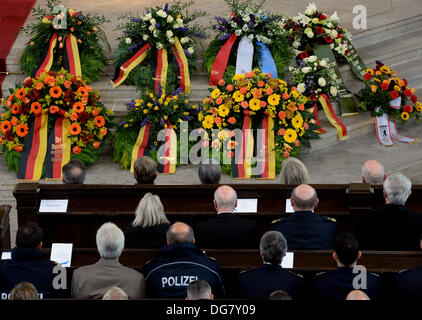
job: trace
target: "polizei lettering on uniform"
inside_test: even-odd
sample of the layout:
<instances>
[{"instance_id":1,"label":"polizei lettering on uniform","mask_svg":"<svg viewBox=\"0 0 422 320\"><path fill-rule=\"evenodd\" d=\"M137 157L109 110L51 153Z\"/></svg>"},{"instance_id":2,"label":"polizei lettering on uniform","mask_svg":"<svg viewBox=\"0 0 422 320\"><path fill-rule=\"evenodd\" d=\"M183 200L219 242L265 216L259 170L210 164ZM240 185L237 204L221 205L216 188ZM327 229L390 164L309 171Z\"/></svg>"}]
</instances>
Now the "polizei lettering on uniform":
<instances>
[{"instance_id":1,"label":"polizei lettering on uniform","mask_svg":"<svg viewBox=\"0 0 422 320\"><path fill-rule=\"evenodd\" d=\"M196 276L172 276L168 277L162 277L162 286L163 288L168 287L187 286L192 282L198 280L198 277Z\"/></svg>"}]
</instances>

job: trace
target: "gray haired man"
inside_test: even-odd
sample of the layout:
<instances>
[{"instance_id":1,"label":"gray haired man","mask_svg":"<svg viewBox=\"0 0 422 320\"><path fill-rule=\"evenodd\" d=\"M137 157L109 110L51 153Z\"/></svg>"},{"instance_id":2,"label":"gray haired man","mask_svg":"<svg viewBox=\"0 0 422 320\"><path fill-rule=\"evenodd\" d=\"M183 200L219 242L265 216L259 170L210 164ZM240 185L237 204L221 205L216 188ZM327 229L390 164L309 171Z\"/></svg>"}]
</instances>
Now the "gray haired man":
<instances>
[{"instance_id":1,"label":"gray haired man","mask_svg":"<svg viewBox=\"0 0 422 320\"><path fill-rule=\"evenodd\" d=\"M205 280L197 280L190 283L187 288L187 295L186 300L213 300L214 298L211 287Z\"/></svg>"},{"instance_id":2,"label":"gray haired man","mask_svg":"<svg viewBox=\"0 0 422 320\"><path fill-rule=\"evenodd\" d=\"M124 245L124 233L114 224L109 222L102 225L97 231L96 238L97 248L101 257L97 263L81 267L74 271L72 282L71 294L73 299L102 299L110 287L116 286L120 288L127 294L130 299L140 299L145 297L145 285L144 276L140 273L130 268L121 265L118 260L122 252Z\"/></svg>"}]
</instances>

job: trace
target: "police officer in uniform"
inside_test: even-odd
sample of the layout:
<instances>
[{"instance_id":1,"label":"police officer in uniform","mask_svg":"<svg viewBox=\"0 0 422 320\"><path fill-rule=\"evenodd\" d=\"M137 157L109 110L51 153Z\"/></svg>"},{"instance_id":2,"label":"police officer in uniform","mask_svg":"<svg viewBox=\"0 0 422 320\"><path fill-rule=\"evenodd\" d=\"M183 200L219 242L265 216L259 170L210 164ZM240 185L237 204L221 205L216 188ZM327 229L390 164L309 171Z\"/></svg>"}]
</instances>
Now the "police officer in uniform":
<instances>
[{"instance_id":1,"label":"police officer in uniform","mask_svg":"<svg viewBox=\"0 0 422 320\"><path fill-rule=\"evenodd\" d=\"M398 298L402 299L411 300L422 300L422 265L421 267L410 269L406 269L399 272L396 276L396 283L398 295ZM422 250L422 238L419 244Z\"/></svg>"},{"instance_id":2,"label":"police officer in uniform","mask_svg":"<svg viewBox=\"0 0 422 320\"><path fill-rule=\"evenodd\" d=\"M145 274L147 298L179 298L184 299L186 296L186 289L191 282L198 280L204 280L209 283L215 296L218 298L224 297L224 289L222 273L216 261L206 255L196 247L194 235L192 228L184 223L176 222L168 230L166 236L167 240L167 244L159 249L153 259L144 265L143 272L144 276Z\"/></svg>"},{"instance_id":3,"label":"police officer in uniform","mask_svg":"<svg viewBox=\"0 0 422 320\"><path fill-rule=\"evenodd\" d=\"M345 300L348 294L354 290L362 290L368 295L370 299L376 299L380 293L380 279L378 275L372 273L366 272L366 269L361 266L357 266L357 261L361 256L359 249L359 245L354 235L350 233L342 233L335 239L335 251L333 257L337 264L337 269L333 271L320 273L315 276L314 281L314 290L316 295L321 299L326 299Z\"/></svg>"},{"instance_id":4,"label":"police officer in uniform","mask_svg":"<svg viewBox=\"0 0 422 320\"><path fill-rule=\"evenodd\" d=\"M337 224L335 219L320 216L314 212L314 208L318 205L319 200L315 189L308 185L302 184L295 188L292 193L290 200L295 212L288 217L273 221L270 226L270 231L278 231L282 233L287 240L290 249L295 250L307 249L310 250L328 250L333 249L334 240L337 234Z\"/></svg>"},{"instance_id":5,"label":"police officer in uniform","mask_svg":"<svg viewBox=\"0 0 422 320\"><path fill-rule=\"evenodd\" d=\"M261 256L263 260L263 264L257 268L244 271L239 274L238 281L239 292L240 298L253 299L268 299L271 293L278 290L284 291L294 298L296 298L304 282L303 277L293 272L286 270L281 267L281 262L287 251L287 243L285 238L280 232L274 231L267 231L261 239L260 246Z\"/></svg>"}]
</instances>

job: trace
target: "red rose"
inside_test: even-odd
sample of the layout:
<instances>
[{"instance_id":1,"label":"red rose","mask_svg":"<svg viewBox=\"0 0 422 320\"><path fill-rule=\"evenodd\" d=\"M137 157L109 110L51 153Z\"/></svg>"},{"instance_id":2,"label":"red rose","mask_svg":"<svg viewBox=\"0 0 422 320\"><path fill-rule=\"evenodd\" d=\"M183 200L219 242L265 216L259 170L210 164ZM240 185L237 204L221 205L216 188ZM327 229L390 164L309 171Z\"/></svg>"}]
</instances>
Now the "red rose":
<instances>
[{"instance_id":1,"label":"red rose","mask_svg":"<svg viewBox=\"0 0 422 320\"><path fill-rule=\"evenodd\" d=\"M393 98L393 100L399 97L399 95L397 91L392 91L390 94L392 100Z\"/></svg>"},{"instance_id":2,"label":"red rose","mask_svg":"<svg viewBox=\"0 0 422 320\"><path fill-rule=\"evenodd\" d=\"M418 99L416 95L412 95L411 97L411 101L414 103L416 103Z\"/></svg>"},{"instance_id":3,"label":"red rose","mask_svg":"<svg viewBox=\"0 0 422 320\"><path fill-rule=\"evenodd\" d=\"M32 78L28 78L24 83L24 86L27 87L31 87L33 85L33 81Z\"/></svg>"},{"instance_id":4,"label":"red rose","mask_svg":"<svg viewBox=\"0 0 422 320\"><path fill-rule=\"evenodd\" d=\"M86 111L84 111L80 113L78 119L81 124L86 124L87 122L91 117Z\"/></svg>"},{"instance_id":5,"label":"red rose","mask_svg":"<svg viewBox=\"0 0 422 320\"><path fill-rule=\"evenodd\" d=\"M409 105L405 105L403 108L403 111L408 113L412 112L413 108Z\"/></svg>"},{"instance_id":6,"label":"red rose","mask_svg":"<svg viewBox=\"0 0 422 320\"><path fill-rule=\"evenodd\" d=\"M328 17L324 14L321 14L319 18L321 20L326 20L327 18Z\"/></svg>"},{"instance_id":7,"label":"red rose","mask_svg":"<svg viewBox=\"0 0 422 320\"><path fill-rule=\"evenodd\" d=\"M389 88L389 84L384 82L384 83L381 84L381 89L385 90L386 92Z\"/></svg>"},{"instance_id":8,"label":"red rose","mask_svg":"<svg viewBox=\"0 0 422 320\"><path fill-rule=\"evenodd\" d=\"M402 79L404 83L404 86L407 86L408 82L407 79L404 78Z\"/></svg>"},{"instance_id":9,"label":"red rose","mask_svg":"<svg viewBox=\"0 0 422 320\"><path fill-rule=\"evenodd\" d=\"M364 79L367 80L369 80L373 78L373 75L371 73L367 73L364 75Z\"/></svg>"},{"instance_id":10,"label":"red rose","mask_svg":"<svg viewBox=\"0 0 422 320\"><path fill-rule=\"evenodd\" d=\"M410 97L412 94L410 89L406 89L404 92L404 94L406 97Z\"/></svg>"}]
</instances>

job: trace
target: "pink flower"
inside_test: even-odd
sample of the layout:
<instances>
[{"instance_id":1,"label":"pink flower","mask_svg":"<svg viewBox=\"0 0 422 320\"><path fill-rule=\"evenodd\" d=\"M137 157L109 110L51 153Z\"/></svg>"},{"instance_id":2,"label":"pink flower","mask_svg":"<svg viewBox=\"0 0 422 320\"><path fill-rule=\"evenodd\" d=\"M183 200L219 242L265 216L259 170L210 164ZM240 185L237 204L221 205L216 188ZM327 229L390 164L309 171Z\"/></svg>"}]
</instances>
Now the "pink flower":
<instances>
[{"instance_id":1,"label":"pink flower","mask_svg":"<svg viewBox=\"0 0 422 320\"><path fill-rule=\"evenodd\" d=\"M310 129L309 128L309 124L305 122L303 125L303 128L306 130Z\"/></svg>"},{"instance_id":2,"label":"pink flower","mask_svg":"<svg viewBox=\"0 0 422 320\"><path fill-rule=\"evenodd\" d=\"M220 86L224 86L225 84L225 83L224 79L220 79L222 80L219 80L217 84Z\"/></svg>"},{"instance_id":3,"label":"pink flower","mask_svg":"<svg viewBox=\"0 0 422 320\"><path fill-rule=\"evenodd\" d=\"M262 81L259 81L257 85L259 86L257 87L263 87L265 84L265 82L261 80Z\"/></svg>"},{"instance_id":4,"label":"pink flower","mask_svg":"<svg viewBox=\"0 0 422 320\"><path fill-rule=\"evenodd\" d=\"M234 90L234 86L230 84L226 87L226 89L227 91L232 92Z\"/></svg>"},{"instance_id":5,"label":"pink flower","mask_svg":"<svg viewBox=\"0 0 422 320\"><path fill-rule=\"evenodd\" d=\"M262 108L266 107L267 103L266 102L262 100L260 103L260 105Z\"/></svg>"},{"instance_id":6,"label":"pink flower","mask_svg":"<svg viewBox=\"0 0 422 320\"><path fill-rule=\"evenodd\" d=\"M248 107L248 102L247 101L243 101L242 100L241 105L244 109L247 109Z\"/></svg>"},{"instance_id":7,"label":"pink flower","mask_svg":"<svg viewBox=\"0 0 422 320\"><path fill-rule=\"evenodd\" d=\"M300 142L297 138L294 142L294 144L297 148L300 144Z\"/></svg>"},{"instance_id":8,"label":"pink flower","mask_svg":"<svg viewBox=\"0 0 422 320\"><path fill-rule=\"evenodd\" d=\"M267 95L269 95L273 94L273 89L271 88L267 88L269 89L265 89L267 90L265 91Z\"/></svg>"},{"instance_id":9,"label":"pink flower","mask_svg":"<svg viewBox=\"0 0 422 320\"><path fill-rule=\"evenodd\" d=\"M283 129L279 129L278 131L278 135L280 136L283 136L285 133L285 129L281 128Z\"/></svg>"},{"instance_id":10,"label":"pink flower","mask_svg":"<svg viewBox=\"0 0 422 320\"><path fill-rule=\"evenodd\" d=\"M245 87L243 87L239 90L241 94L245 95L247 92L247 88Z\"/></svg>"},{"instance_id":11,"label":"pink flower","mask_svg":"<svg viewBox=\"0 0 422 320\"><path fill-rule=\"evenodd\" d=\"M290 153L288 151L284 151L283 153L283 157L286 158L290 157Z\"/></svg>"},{"instance_id":12,"label":"pink flower","mask_svg":"<svg viewBox=\"0 0 422 320\"><path fill-rule=\"evenodd\" d=\"M217 105L221 105L223 101L221 97L218 97L216 100Z\"/></svg>"}]
</instances>

